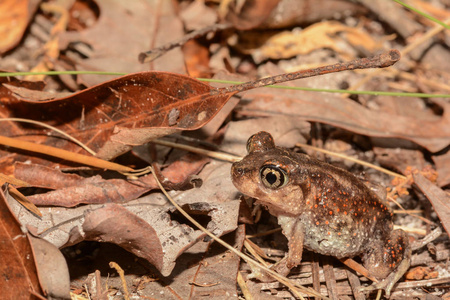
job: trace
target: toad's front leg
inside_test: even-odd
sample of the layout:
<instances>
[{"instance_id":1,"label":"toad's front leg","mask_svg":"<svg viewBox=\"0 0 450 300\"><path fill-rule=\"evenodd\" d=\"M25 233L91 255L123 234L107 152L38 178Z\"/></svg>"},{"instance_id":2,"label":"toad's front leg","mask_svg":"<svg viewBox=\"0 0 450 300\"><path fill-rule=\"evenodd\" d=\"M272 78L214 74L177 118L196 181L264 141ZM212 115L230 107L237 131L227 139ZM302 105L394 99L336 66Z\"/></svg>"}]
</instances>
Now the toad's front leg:
<instances>
[{"instance_id":1,"label":"toad's front leg","mask_svg":"<svg viewBox=\"0 0 450 300\"><path fill-rule=\"evenodd\" d=\"M293 268L301 263L302 257L304 237L304 229L303 224L296 219L289 217L279 217L278 220L282 228L284 234L288 240L288 252L285 257L270 267L274 271L283 276L287 276L292 268ZM258 268L252 267L252 274L249 275L249 278L255 278L263 282L269 282L275 280L272 276L266 272L263 271Z\"/></svg>"},{"instance_id":2,"label":"toad's front leg","mask_svg":"<svg viewBox=\"0 0 450 300\"><path fill-rule=\"evenodd\" d=\"M278 223L282 226L283 233L288 240L288 253L286 256L286 261L285 265L288 270L286 274L287 275L291 269L295 267L301 263L304 244L305 230L303 223L297 218L289 217L283 217L278 217Z\"/></svg>"}]
</instances>

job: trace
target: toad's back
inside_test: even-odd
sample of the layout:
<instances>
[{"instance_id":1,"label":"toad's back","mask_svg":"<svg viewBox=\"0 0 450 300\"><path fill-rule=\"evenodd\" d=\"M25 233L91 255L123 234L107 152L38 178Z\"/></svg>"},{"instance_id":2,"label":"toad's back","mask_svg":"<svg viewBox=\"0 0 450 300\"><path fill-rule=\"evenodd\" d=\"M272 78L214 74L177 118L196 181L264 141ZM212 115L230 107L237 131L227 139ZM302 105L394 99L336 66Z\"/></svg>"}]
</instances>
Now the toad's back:
<instances>
[{"instance_id":1,"label":"toad's back","mask_svg":"<svg viewBox=\"0 0 450 300\"><path fill-rule=\"evenodd\" d=\"M302 154L291 153L293 160L299 164L297 172L301 169L300 174L291 173L292 182L302 186L302 195L297 200L297 204L303 207L302 212L297 216L304 225L305 231L304 246L309 249L322 254L335 256L339 258L350 257L360 254L372 246L373 241L379 242L385 236L389 236L392 231L392 214L385 202L381 199L363 183L351 174L341 169L314 159ZM304 178L307 182L301 182Z\"/></svg>"}]
</instances>

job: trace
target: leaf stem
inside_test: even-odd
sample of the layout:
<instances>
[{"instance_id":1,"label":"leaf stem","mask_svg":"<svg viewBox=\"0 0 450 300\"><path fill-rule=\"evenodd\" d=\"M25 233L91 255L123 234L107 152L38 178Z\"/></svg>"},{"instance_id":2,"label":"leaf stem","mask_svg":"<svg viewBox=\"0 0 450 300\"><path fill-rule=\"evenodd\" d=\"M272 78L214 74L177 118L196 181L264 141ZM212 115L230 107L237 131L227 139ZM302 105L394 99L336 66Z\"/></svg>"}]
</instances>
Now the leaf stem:
<instances>
[{"instance_id":1,"label":"leaf stem","mask_svg":"<svg viewBox=\"0 0 450 300\"><path fill-rule=\"evenodd\" d=\"M349 70L373 68L382 68L391 66L400 59L400 51L393 49L389 51L369 58L364 58L353 60L349 62L338 63L331 65L284 74L278 75L236 85L228 87L220 88L211 91L211 95L224 94L233 94L252 89L299 79Z\"/></svg>"}]
</instances>

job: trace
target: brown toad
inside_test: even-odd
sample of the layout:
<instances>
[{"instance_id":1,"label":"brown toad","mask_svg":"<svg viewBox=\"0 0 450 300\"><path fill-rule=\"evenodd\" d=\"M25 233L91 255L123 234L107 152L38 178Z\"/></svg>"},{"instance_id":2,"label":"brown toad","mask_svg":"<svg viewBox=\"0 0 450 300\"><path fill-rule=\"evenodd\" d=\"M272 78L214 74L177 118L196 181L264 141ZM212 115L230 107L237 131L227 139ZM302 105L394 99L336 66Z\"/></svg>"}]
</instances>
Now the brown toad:
<instances>
[{"instance_id":1,"label":"brown toad","mask_svg":"<svg viewBox=\"0 0 450 300\"><path fill-rule=\"evenodd\" d=\"M247 145L248 155L240 161L233 164L231 171L232 181L239 191L256 199L267 207L270 213L276 216L288 241L289 251L284 259L274 266L275 270L283 275L287 275L291 269L301 263L303 248L325 255L333 256L340 259L360 256L364 265L372 275L382 281L368 289L385 289L388 296L394 284L403 276L409 267L411 251L406 234L401 230L393 230L393 215L386 202L352 174L342 169L312 158L306 155L297 153L275 146L272 136L266 132L259 132L249 138Z\"/></svg>"}]
</instances>

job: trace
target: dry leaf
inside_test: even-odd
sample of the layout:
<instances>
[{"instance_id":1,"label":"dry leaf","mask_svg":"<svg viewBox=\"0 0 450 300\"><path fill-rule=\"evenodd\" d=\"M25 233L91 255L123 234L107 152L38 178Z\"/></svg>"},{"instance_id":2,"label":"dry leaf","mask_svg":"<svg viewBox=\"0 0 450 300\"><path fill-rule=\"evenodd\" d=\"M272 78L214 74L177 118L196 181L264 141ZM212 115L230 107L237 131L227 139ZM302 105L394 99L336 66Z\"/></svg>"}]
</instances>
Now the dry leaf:
<instances>
[{"instance_id":1,"label":"dry leaf","mask_svg":"<svg viewBox=\"0 0 450 300\"><path fill-rule=\"evenodd\" d=\"M2 0L0 3L0 36L2 37L0 40L0 53L3 53L11 49L19 43L40 1L34 0Z\"/></svg>"},{"instance_id":2,"label":"dry leaf","mask_svg":"<svg viewBox=\"0 0 450 300\"><path fill-rule=\"evenodd\" d=\"M193 78L173 73L159 72L143 72L124 76L91 88L75 93L67 97L42 101L13 102L6 107L0 107L0 113L46 122L56 125L60 129L80 140L97 153L98 158L111 159L129 150L134 146L145 143L155 138L184 130L193 130L201 127L212 119L235 92L221 95L215 95L209 94L214 88ZM56 147L75 152L80 151L79 146L65 140L57 139L53 141L47 135L39 137ZM25 135L28 130L15 128L10 132L4 132L5 135ZM16 95L25 91L29 93L28 89L13 88ZM33 133L39 133L39 130L32 130ZM3 159L11 159L5 155ZM35 90L33 94L40 95Z\"/></svg>"},{"instance_id":3,"label":"dry leaf","mask_svg":"<svg viewBox=\"0 0 450 300\"><path fill-rule=\"evenodd\" d=\"M426 178L420 173L412 174L415 183L428 199L432 205L440 220L443 226L447 233L450 233L450 196L444 191L438 187Z\"/></svg>"},{"instance_id":4,"label":"dry leaf","mask_svg":"<svg viewBox=\"0 0 450 300\"><path fill-rule=\"evenodd\" d=\"M135 199L147 192L154 189L159 189L152 174L140 177L137 181L129 181L122 179L104 179L99 176L94 176L86 178L76 175L63 173L59 170L37 165L17 163L15 166L15 177L29 180L31 185L49 189L55 189L57 190L29 196L28 199L37 206L49 206L72 207L82 204L125 203ZM208 158L191 155L187 155L179 160L174 162L162 171L162 174L166 179L175 184L182 184L187 182L191 175L197 174L209 160Z\"/></svg>"},{"instance_id":5,"label":"dry leaf","mask_svg":"<svg viewBox=\"0 0 450 300\"><path fill-rule=\"evenodd\" d=\"M42 220L38 219L15 202L10 203L14 211L22 223L36 227L42 237L59 247L72 245L86 239L101 241L108 241L119 245L141 257L147 259L158 268L164 276L168 276L175 265L176 258L206 235L189 224L180 223L178 215L164 197L158 193L153 193L143 198L130 202L122 206L116 204L94 205L87 205L70 208L53 207L49 208L41 208L43 215ZM239 206L239 201L229 201L236 198L237 192L229 179L224 182L223 178L229 177L229 164L215 162L202 171L200 176L205 182L202 188L179 192L172 192L176 201L195 218L196 214L205 222L206 228L218 236L233 231L237 225ZM147 237L152 239L152 248L147 245ZM119 222L124 229L118 227ZM160 246L163 254L160 254Z\"/></svg>"},{"instance_id":6,"label":"dry leaf","mask_svg":"<svg viewBox=\"0 0 450 300\"><path fill-rule=\"evenodd\" d=\"M77 70L112 71L126 73L130 73L149 70L149 65L138 63L138 55L150 46L157 47L181 37L183 33L182 23L176 15L171 1L146 0L142 1L98 0L94 2L98 7L100 12L98 20L90 27L80 31L72 31L61 34L61 47L65 48L71 43L82 43L88 45L87 50L80 57L76 51L74 57ZM175 49L160 59L154 62L153 69L183 73L183 57L180 49ZM80 80L89 87L100 83L111 77L107 77L99 75L79 75ZM73 51L70 46L67 51Z\"/></svg>"},{"instance_id":7,"label":"dry leaf","mask_svg":"<svg viewBox=\"0 0 450 300\"><path fill-rule=\"evenodd\" d=\"M22 232L21 225L14 214L12 213L8 203L6 191L6 185L2 185L0 192L0 255L2 258L2 264L0 264L0 272L2 275L0 279L0 290L4 299L31 299L31 294L34 293L39 295L43 295L37 273L37 267L35 263L35 259L31 245L27 233Z\"/></svg>"},{"instance_id":8,"label":"dry leaf","mask_svg":"<svg viewBox=\"0 0 450 300\"><path fill-rule=\"evenodd\" d=\"M272 35L261 45L255 48L245 49L245 43L242 47L241 42L236 46L241 49L244 53L251 54L253 58L257 63L269 59L284 59L293 57L299 55L304 55L318 49L327 48L331 49L339 53L343 53L344 51L337 41L339 41L338 34L342 34L342 38L346 40L355 47L360 47L365 48L367 52L372 53L381 48L381 43L374 40L372 36L365 32L361 29L347 26L335 21L324 21L312 25L300 31L284 31L280 33ZM250 32L247 37L251 39L256 39L260 36Z\"/></svg>"},{"instance_id":9,"label":"dry leaf","mask_svg":"<svg viewBox=\"0 0 450 300\"><path fill-rule=\"evenodd\" d=\"M450 141L450 104L442 102L444 113L437 121L421 120L414 118L401 116L370 110L351 100L331 95L324 96L317 93L302 91L303 92L272 90L253 90L246 93L244 98L250 102L243 108L242 113L254 115L257 111L261 116L276 115L296 117L300 119L328 124L360 134L377 137L401 138L415 142L433 152L439 151L449 145Z\"/></svg>"}]
</instances>

